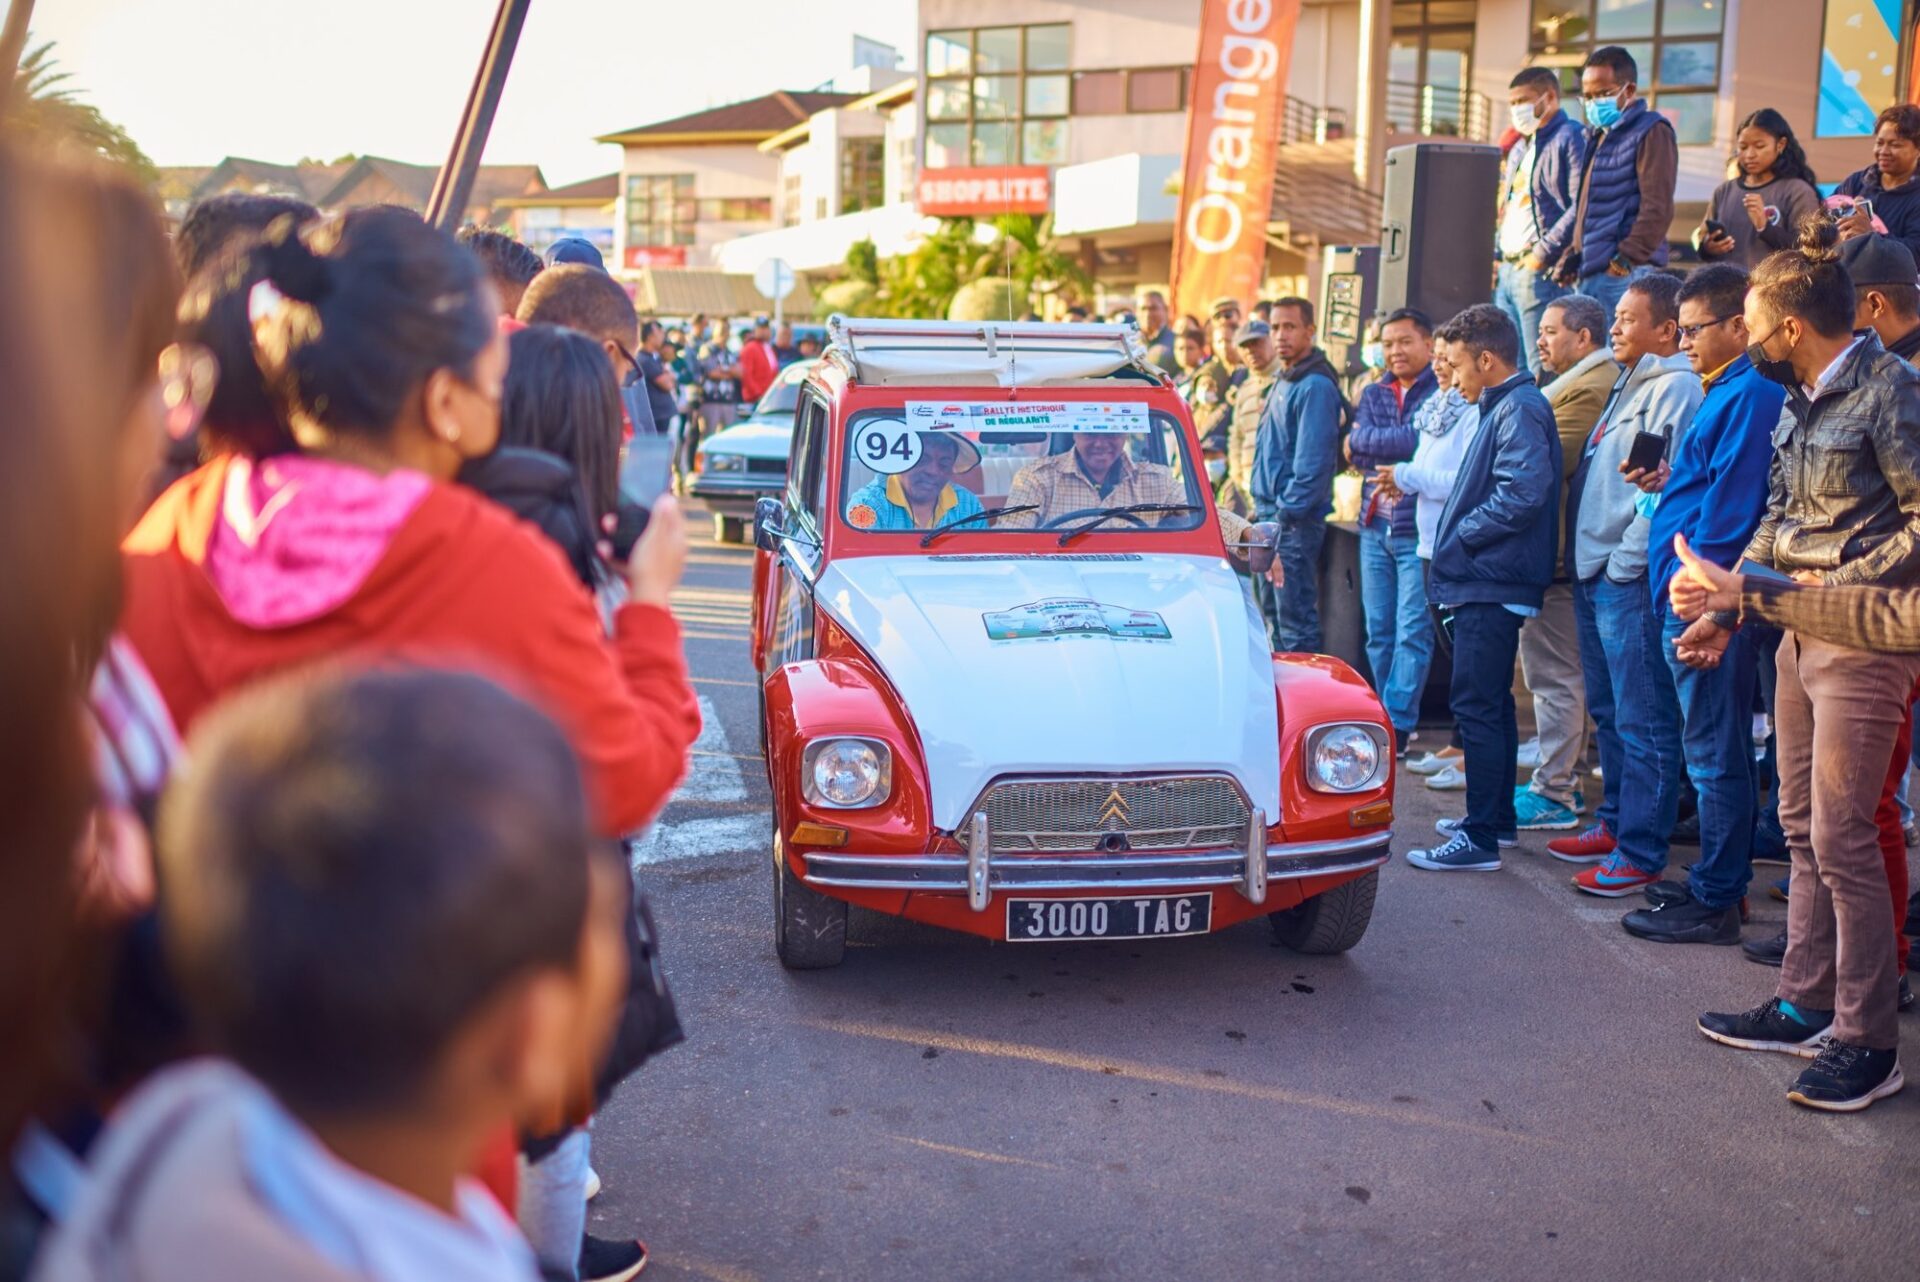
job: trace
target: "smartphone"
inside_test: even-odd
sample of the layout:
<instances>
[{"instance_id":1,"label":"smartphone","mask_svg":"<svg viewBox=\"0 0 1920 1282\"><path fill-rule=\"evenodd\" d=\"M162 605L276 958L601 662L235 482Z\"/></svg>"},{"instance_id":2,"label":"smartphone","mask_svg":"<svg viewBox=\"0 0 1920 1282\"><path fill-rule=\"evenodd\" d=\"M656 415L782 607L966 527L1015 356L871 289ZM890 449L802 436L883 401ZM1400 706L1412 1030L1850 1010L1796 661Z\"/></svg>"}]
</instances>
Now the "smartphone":
<instances>
[{"instance_id":1,"label":"smartphone","mask_svg":"<svg viewBox=\"0 0 1920 1282\"><path fill-rule=\"evenodd\" d=\"M1726 225L1716 220L1706 218L1704 225L1710 239L1729 234Z\"/></svg>"},{"instance_id":2,"label":"smartphone","mask_svg":"<svg viewBox=\"0 0 1920 1282\"><path fill-rule=\"evenodd\" d=\"M1665 435L1638 430L1627 455L1626 471L1630 473L1636 471L1651 472L1658 468L1666 452L1668 439Z\"/></svg>"},{"instance_id":3,"label":"smartphone","mask_svg":"<svg viewBox=\"0 0 1920 1282\"><path fill-rule=\"evenodd\" d=\"M1747 578L1754 578L1789 584L1794 582L1789 576L1769 566L1760 564L1749 559L1741 559L1736 568L1736 572Z\"/></svg>"},{"instance_id":4,"label":"smartphone","mask_svg":"<svg viewBox=\"0 0 1920 1282\"><path fill-rule=\"evenodd\" d=\"M626 442L619 477L619 489L622 497L644 508L650 508L670 486L673 444L669 437L657 435L635 435Z\"/></svg>"},{"instance_id":5,"label":"smartphone","mask_svg":"<svg viewBox=\"0 0 1920 1282\"><path fill-rule=\"evenodd\" d=\"M1863 213L1871 221L1875 215L1872 201L1868 199L1855 199L1854 208Z\"/></svg>"}]
</instances>

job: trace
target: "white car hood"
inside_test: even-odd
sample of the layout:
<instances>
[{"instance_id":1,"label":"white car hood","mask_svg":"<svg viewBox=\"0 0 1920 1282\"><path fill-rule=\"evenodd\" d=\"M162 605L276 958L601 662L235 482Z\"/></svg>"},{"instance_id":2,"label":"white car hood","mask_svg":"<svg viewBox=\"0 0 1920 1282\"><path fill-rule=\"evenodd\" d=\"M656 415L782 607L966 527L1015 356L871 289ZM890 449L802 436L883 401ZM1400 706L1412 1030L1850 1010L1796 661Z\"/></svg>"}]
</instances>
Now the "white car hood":
<instances>
[{"instance_id":1,"label":"white car hood","mask_svg":"<svg viewBox=\"0 0 1920 1282\"><path fill-rule=\"evenodd\" d=\"M850 557L833 560L816 585L818 604L857 640L898 690L925 746L935 825L956 830L989 780L1005 774L1182 771L1231 773L1270 819L1279 816L1278 716L1266 633L1237 574L1217 556L1063 555ZM1044 630L1044 613L1019 608L1051 600L1075 600L1157 615L1162 625L1134 616L1145 632L1169 634L1158 640L1094 633L992 639L984 616L1003 615L997 626Z\"/></svg>"},{"instance_id":2,"label":"white car hood","mask_svg":"<svg viewBox=\"0 0 1920 1282\"><path fill-rule=\"evenodd\" d=\"M761 458L775 457L783 459L789 457L792 422L788 415L780 419L750 419L725 429L702 440L698 448L698 453L728 453Z\"/></svg>"}]
</instances>

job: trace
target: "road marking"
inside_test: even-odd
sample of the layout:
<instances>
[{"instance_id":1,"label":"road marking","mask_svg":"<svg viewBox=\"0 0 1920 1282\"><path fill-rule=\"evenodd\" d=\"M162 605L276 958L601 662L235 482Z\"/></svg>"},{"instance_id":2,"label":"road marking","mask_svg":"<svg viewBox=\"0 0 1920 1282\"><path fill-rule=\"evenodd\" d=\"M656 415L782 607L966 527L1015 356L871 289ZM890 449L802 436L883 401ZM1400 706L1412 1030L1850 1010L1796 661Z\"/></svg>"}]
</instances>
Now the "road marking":
<instances>
[{"instance_id":1,"label":"road marking","mask_svg":"<svg viewBox=\"0 0 1920 1282\"><path fill-rule=\"evenodd\" d=\"M704 694L697 696L702 723L701 731L689 754L700 759L670 799L669 804L682 803L734 802L747 799L747 787L739 756L732 752L726 729L712 701Z\"/></svg>"},{"instance_id":2,"label":"road marking","mask_svg":"<svg viewBox=\"0 0 1920 1282\"><path fill-rule=\"evenodd\" d=\"M707 684L754 688L758 686L758 682L736 679L692 676L688 678L692 684Z\"/></svg>"},{"instance_id":3,"label":"road marking","mask_svg":"<svg viewBox=\"0 0 1920 1282\"><path fill-rule=\"evenodd\" d=\"M890 1139L932 1151L991 1163L1021 1166L1054 1171L1065 1171L1064 1167L1042 1161L943 1144L904 1135L888 1135Z\"/></svg>"},{"instance_id":4,"label":"road marking","mask_svg":"<svg viewBox=\"0 0 1920 1282\"><path fill-rule=\"evenodd\" d=\"M693 631L682 629L682 639L689 639L721 641L736 643L744 645L750 643L750 637L744 634L744 629L741 635L733 635L701 631Z\"/></svg>"},{"instance_id":5,"label":"road marking","mask_svg":"<svg viewBox=\"0 0 1920 1282\"><path fill-rule=\"evenodd\" d=\"M772 827L764 810L745 815L730 815L683 821L656 823L641 840L631 847L631 864L634 869L716 854L731 854L765 848Z\"/></svg>"},{"instance_id":6,"label":"road marking","mask_svg":"<svg viewBox=\"0 0 1920 1282\"><path fill-rule=\"evenodd\" d=\"M1356 1118L1410 1125L1532 1145L1558 1147L1556 1141L1522 1133L1413 1112L1225 1078L1214 1078L1195 1072L1081 1054L1025 1044L972 1037L929 1030L877 1025L847 1019L801 1020L805 1026L846 1035L1039 1064L1102 1076L1229 1095Z\"/></svg>"}]
</instances>

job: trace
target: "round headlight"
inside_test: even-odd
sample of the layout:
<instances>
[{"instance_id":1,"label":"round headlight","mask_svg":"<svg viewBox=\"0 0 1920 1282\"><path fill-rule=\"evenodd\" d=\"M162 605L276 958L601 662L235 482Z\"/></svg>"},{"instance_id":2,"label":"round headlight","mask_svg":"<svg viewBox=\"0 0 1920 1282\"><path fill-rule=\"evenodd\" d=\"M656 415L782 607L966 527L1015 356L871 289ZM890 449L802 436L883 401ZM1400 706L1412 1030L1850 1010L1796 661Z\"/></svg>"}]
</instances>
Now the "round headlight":
<instances>
[{"instance_id":1,"label":"round headlight","mask_svg":"<svg viewBox=\"0 0 1920 1282\"><path fill-rule=\"evenodd\" d=\"M861 740L843 739L826 741L811 751L806 780L812 800L837 808L852 808L876 803L885 799L890 763L885 747Z\"/></svg>"},{"instance_id":2,"label":"round headlight","mask_svg":"<svg viewBox=\"0 0 1920 1282\"><path fill-rule=\"evenodd\" d=\"M1378 739L1359 726L1343 726L1334 728L1320 735L1315 744L1309 765L1310 778L1315 787L1325 791L1342 792L1358 791L1373 785L1380 771L1382 750Z\"/></svg>"}]
</instances>

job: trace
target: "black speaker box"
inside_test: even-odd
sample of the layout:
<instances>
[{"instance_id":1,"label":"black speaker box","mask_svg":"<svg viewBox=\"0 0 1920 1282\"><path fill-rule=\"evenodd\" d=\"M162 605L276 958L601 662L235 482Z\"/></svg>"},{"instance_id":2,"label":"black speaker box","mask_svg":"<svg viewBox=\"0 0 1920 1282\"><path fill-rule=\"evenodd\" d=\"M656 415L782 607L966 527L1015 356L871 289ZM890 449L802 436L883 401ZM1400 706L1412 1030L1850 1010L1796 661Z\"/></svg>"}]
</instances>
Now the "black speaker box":
<instances>
[{"instance_id":1,"label":"black speaker box","mask_svg":"<svg viewBox=\"0 0 1920 1282\"><path fill-rule=\"evenodd\" d=\"M1502 155L1496 146L1430 141L1391 149L1386 153L1378 296L1381 311L1416 307L1438 323L1471 305L1492 300L1497 201Z\"/></svg>"}]
</instances>

